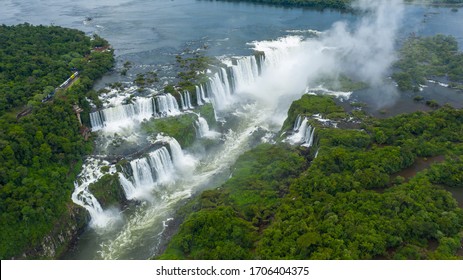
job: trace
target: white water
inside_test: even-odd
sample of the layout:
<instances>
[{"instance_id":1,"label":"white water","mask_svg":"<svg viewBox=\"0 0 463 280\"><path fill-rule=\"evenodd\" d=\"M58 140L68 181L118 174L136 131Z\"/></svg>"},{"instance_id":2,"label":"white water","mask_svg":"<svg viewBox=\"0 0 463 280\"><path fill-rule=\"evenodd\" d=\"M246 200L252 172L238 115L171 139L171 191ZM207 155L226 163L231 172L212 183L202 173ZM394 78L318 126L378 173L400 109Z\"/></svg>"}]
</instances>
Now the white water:
<instances>
[{"instance_id":1,"label":"white water","mask_svg":"<svg viewBox=\"0 0 463 280\"><path fill-rule=\"evenodd\" d=\"M137 97L132 103L123 105L121 104L98 111L90 113L90 118L92 127L92 131L104 130L106 132L117 132L124 128L131 127L135 124L154 117L161 117L174 116L180 114L179 107L175 98L170 94L169 94L155 96L154 98L148 97ZM191 106L190 98L188 97L189 106Z\"/></svg>"},{"instance_id":2,"label":"white water","mask_svg":"<svg viewBox=\"0 0 463 280\"><path fill-rule=\"evenodd\" d=\"M197 164L197 160L191 156L184 153L179 144L174 138L159 135L156 141L168 145L169 149L165 147L159 148L145 156L131 161L121 174L119 172L119 179L128 200L141 200L152 201L154 191L160 192L163 187L168 187L174 183L178 179L182 177L191 175Z\"/></svg>"},{"instance_id":3,"label":"white water","mask_svg":"<svg viewBox=\"0 0 463 280\"><path fill-rule=\"evenodd\" d=\"M229 84L222 81L221 77L222 69L220 69L220 72L216 72L210 79L210 80L207 84L207 92L212 94L212 103L215 109L220 111L221 110L226 109L229 105L233 103L234 99L233 100L231 89Z\"/></svg>"},{"instance_id":4,"label":"white water","mask_svg":"<svg viewBox=\"0 0 463 280\"><path fill-rule=\"evenodd\" d=\"M258 67L257 62L255 56L244 57L240 58L236 61L236 65L231 65L231 69L233 77L234 85L234 89L239 92L241 89L254 83L259 75Z\"/></svg>"},{"instance_id":5,"label":"white water","mask_svg":"<svg viewBox=\"0 0 463 280\"><path fill-rule=\"evenodd\" d=\"M185 91L180 95L181 99L181 102L182 110L194 109L191 102L191 95L189 91Z\"/></svg>"},{"instance_id":6,"label":"white water","mask_svg":"<svg viewBox=\"0 0 463 280\"><path fill-rule=\"evenodd\" d=\"M351 51L351 47L357 45L367 46L372 37L351 33L352 40L347 40L350 44L343 45L344 40L335 40L341 36L349 36L349 31L338 26L333 33L322 34L320 39L305 39L300 36L288 36L277 40L255 42L251 44L256 51L265 52L265 58L258 59L254 56L230 59L226 67L218 67L210 71L210 77L208 82L196 88L198 105L205 103L208 97L217 112L232 112L239 124L224 135L224 143L218 150L210 154L197 155L197 159L183 152L177 142L162 135L156 141L168 142L173 164L182 175L167 189L161 191L150 201L142 204L129 214L123 227L106 240L100 243L99 257L106 259L114 259L138 256L145 258L152 255L159 244L159 233L165 229L164 222L172 217L179 202L206 187L218 187L230 174L230 167L239 155L251 147L254 133L259 130L276 131L280 128L290 104L304 93L306 88L316 86L313 82L322 76L341 71L337 65L348 65L341 63ZM314 139L314 129L308 123L308 119L298 120L297 129L286 141L312 147ZM156 108L168 108L159 105L168 103L168 95L164 97L156 98ZM161 114L175 114L179 109L169 109L159 110ZM371 50L381 57L382 53L378 47ZM136 168L148 169L149 162ZM262 141L270 141L269 137L262 137ZM185 99L183 106L188 107ZM363 65L355 64L359 68Z\"/></svg>"},{"instance_id":7,"label":"white water","mask_svg":"<svg viewBox=\"0 0 463 280\"><path fill-rule=\"evenodd\" d=\"M198 138L204 138L215 139L219 137L221 135L218 132L210 130L207 120L200 116L198 116L198 120L196 121L195 122L195 126Z\"/></svg>"},{"instance_id":8,"label":"white water","mask_svg":"<svg viewBox=\"0 0 463 280\"><path fill-rule=\"evenodd\" d=\"M120 220L120 217L116 210L110 209L103 210L103 209L97 199L89 192L88 188L91 184L96 182L104 175L101 171L101 166L108 166L108 162L97 160L99 159L89 158L86 161L81 172L78 176L79 180L74 183L75 189L72 195L73 202L85 208L89 212L91 219L90 226L97 228L104 228ZM110 174L115 173L115 169L110 167Z\"/></svg>"},{"instance_id":9,"label":"white water","mask_svg":"<svg viewBox=\"0 0 463 280\"><path fill-rule=\"evenodd\" d=\"M195 171L189 176L183 176L183 180L177 180L169 190L165 190L161 196L157 196L153 202L143 204L132 214L123 227L109 239L101 243L101 247L98 253L98 258L107 259L126 259L131 256L140 254L150 256L155 253L159 245L160 235L165 229L165 221L172 219L175 215L173 211L178 203L189 197L195 192L200 190L215 181L221 182L229 177L229 168L236 160L239 155L250 147L250 142L256 129L265 124L266 116L269 112L255 104L244 106L235 112L242 117L241 121L236 130L230 130L224 136L224 142L220 150L201 159ZM159 136L156 141L172 143L174 150L177 145L169 137ZM177 149L176 154L183 155L186 162L191 161L191 156L187 155L182 151Z\"/></svg>"},{"instance_id":10,"label":"white water","mask_svg":"<svg viewBox=\"0 0 463 280\"><path fill-rule=\"evenodd\" d=\"M158 135L155 142L161 142L169 146L170 155L174 169L166 168L167 184L158 184L158 171L154 168L155 164L148 159L155 155L130 161L130 169L119 175L120 181L128 198L146 201L127 217L123 228L114 232L111 240L102 241L99 257L106 259L124 258L138 250L147 250L141 245L152 237L146 236L153 232L152 236L158 236L159 232L164 230L163 221L172 218L174 205L188 197L193 193L217 180L225 180L230 167L241 153L249 149L254 133L260 130L276 132L284 120L291 99L277 106L268 106L276 103L285 92L265 87L265 93L256 87L275 79L268 75L282 65L281 59L286 59L292 48L301 43L300 37L291 37L268 42L259 47L273 45L258 62L255 56L236 58L226 67L217 68L213 70L207 83L196 87L196 92L198 104L212 102L216 112L232 111L239 121L238 127L224 134L224 143L215 154L198 155L197 159L183 151L176 140L167 136ZM180 114L174 97L168 94L156 97L155 113L160 116ZM196 124L200 137L208 137L216 134L208 128L207 122L199 116ZM272 133L267 133L259 140L263 142L272 142ZM304 93L305 86L293 93L292 98L296 98ZM189 107L188 98L184 93L182 109ZM149 253L154 253L156 242L152 240ZM310 143L313 139L309 134L304 142ZM248 104L249 99L257 101ZM285 42L292 42L289 46ZM167 165L164 160L162 166Z\"/></svg>"},{"instance_id":11,"label":"white water","mask_svg":"<svg viewBox=\"0 0 463 280\"><path fill-rule=\"evenodd\" d=\"M298 116L294 124L293 129L293 133L291 136L287 137L285 141L293 145L299 144L305 147L310 147L314 144L313 143L315 132L315 127L312 127L308 122L308 118L306 117L302 118L301 116Z\"/></svg>"},{"instance_id":12,"label":"white water","mask_svg":"<svg viewBox=\"0 0 463 280\"><path fill-rule=\"evenodd\" d=\"M120 181L128 200L132 200L134 199L138 200L142 199L146 200L150 200L152 191L159 190L159 186L170 184L174 179L175 171L171 157L168 150L164 147L162 147L150 153L145 157L133 160L130 162L130 166L124 172L119 174ZM131 177L127 178L125 174L131 174Z\"/></svg>"},{"instance_id":13,"label":"white water","mask_svg":"<svg viewBox=\"0 0 463 280\"><path fill-rule=\"evenodd\" d=\"M169 145L173 163L178 171L180 172L182 176L191 176L198 162L194 157L186 153L184 153L180 145L176 139L171 137L162 135L157 135L157 142L168 143Z\"/></svg>"},{"instance_id":14,"label":"white water","mask_svg":"<svg viewBox=\"0 0 463 280\"><path fill-rule=\"evenodd\" d=\"M203 85L198 85L200 86L196 86L196 88L197 104L200 106L205 104L203 103L208 103L210 102L209 98L206 97L206 93Z\"/></svg>"},{"instance_id":15,"label":"white water","mask_svg":"<svg viewBox=\"0 0 463 280\"><path fill-rule=\"evenodd\" d=\"M310 125L309 125L305 131L305 136L304 134L303 142L302 146L306 147L310 147L314 144L313 143L315 132L315 128Z\"/></svg>"},{"instance_id":16,"label":"white water","mask_svg":"<svg viewBox=\"0 0 463 280\"><path fill-rule=\"evenodd\" d=\"M107 108L100 111L94 112L90 114L92 129L94 131L100 130L104 128L110 131L114 131L122 127L127 127L133 125L134 122L140 122L146 119L149 119L154 116L154 106L152 98L137 97L133 103L124 105L120 105L113 107Z\"/></svg>"},{"instance_id":17,"label":"white water","mask_svg":"<svg viewBox=\"0 0 463 280\"><path fill-rule=\"evenodd\" d=\"M257 141L273 143L272 136L280 128L292 100L299 98L306 91L307 79L302 83L298 82L294 85L283 83L274 74L291 68L294 63L299 63L298 59L291 58L291 53L299 53L305 43L300 36L290 36L273 41L253 42L255 50L265 51L265 56L258 59L254 56L230 59L225 67L220 67L211 70L209 81L196 87L197 104L212 102L216 114L232 113L239 121L238 126L224 134L224 144L213 154L191 156L183 151L176 140L167 136L158 136L155 141L168 145L173 168L166 168L167 184L160 184L157 170L147 157L130 161L130 170L118 175L128 199L142 200L142 204L132 209L125 219L125 224L99 243L100 247L96 257L106 259L124 259L135 255L145 257L155 253L159 244L159 234L165 230L164 222L175 216L174 211L179 202L206 187L217 186L230 176L230 168L238 156L252 146L254 133L260 130L268 131ZM169 106L169 100L176 101L171 95L156 96L155 108L162 108L155 112L158 116L179 114L181 112L173 101ZM299 120L297 138L293 141L301 145L312 146L314 139L314 132L305 119ZM206 121L199 116L196 125L199 137L209 137L216 134L210 130ZM188 95L183 93L181 107L184 111L188 106Z\"/></svg>"},{"instance_id":18,"label":"white water","mask_svg":"<svg viewBox=\"0 0 463 280\"><path fill-rule=\"evenodd\" d=\"M168 94L156 96L155 98L156 102L157 114L161 117L172 116L179 115L180 113L178 104L175 98L169 93L166 93Z\"/></svg>"}]
</instances>

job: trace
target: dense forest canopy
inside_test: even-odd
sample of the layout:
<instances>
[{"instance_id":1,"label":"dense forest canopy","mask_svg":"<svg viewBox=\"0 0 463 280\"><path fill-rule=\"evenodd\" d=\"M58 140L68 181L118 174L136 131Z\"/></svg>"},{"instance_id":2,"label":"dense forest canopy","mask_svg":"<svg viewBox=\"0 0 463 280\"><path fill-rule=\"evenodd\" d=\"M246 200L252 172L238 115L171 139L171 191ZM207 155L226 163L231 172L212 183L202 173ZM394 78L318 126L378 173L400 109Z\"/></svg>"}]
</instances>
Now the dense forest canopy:
<instances>
[{"instance_id":1,"label":"dense forest canopy","mask_svg":"<svg viewBox=\"0 0 463 280\"><path fill-rule=\"evenodd\" d=\"M94 80L100 77L113 66L113 53L109 50L104 52L92 51L97 46L108 46L107 42L98 37L92 39L86 36L83 32L54 26L33 26L27 23L15 26L0 26L0 159L0 228L0 258L4 259L18 256L28 250L34 249L42 240L68 213L73 182L81 167L81 159L92 150L92 142L84 140L80 132L79 123L72 106L77 105L84 109L83 116L88 114L90 106L87 98L95 98L95 93L90 91ZM70 87L55 94L54 98L43 104L40 100L51 90L59 86L73 73L75 68L80 72L79 77ZM26 103L29 107L29 113L22 117L15 116Z\"/></svg>"},{"instance_id":2,"label":"dense forest canopy","mask_svg":"<svg viewBox=\"0 0 463 280\"><path fill-rule=\"evenodd\" d=\"M205 192L185 206L184 215L186 219L164 253L161 259L368 259L377 258L400 259L450 259L462 257L457 255L463 231L463 211L449 192L444 187L462 187L463 177L463 111L447 107L428 113L418 112L381 120L375 119L356 113L350 117L362 123L358 130L326 127L314 120L310 120L317 130L317 144L309 149L292 147L286 144L271 145L264 144L240 157L235 165L232 178L219 188ZM305 95L291 106L289 116L305 115L309 117L319 112L324 116L330 115L340 123L347 118L341 114L332 97ZM398 172L412 165L418 158L431 157L444 154L445 161L409 178L398 176ZM437 247L430 246L437 241Z\"/></svg>"},{"instance_id":3,"label":"dense forest canopy","mask_svg":"<svg viewBox=\"0 0 463 280\"><path fill-rule=\"evenodd\" d=\"M32 101L39 102L63 82L77 69L82 69L85 56L89 55L92 47L104 44L98 37L93 40L81 32L54 26L32 26L28 24L22 24L17 26L0 25L0 114L10 109L25 105ZM90 78L95 75L88 73Z\"/></svg>"}]
</instances>

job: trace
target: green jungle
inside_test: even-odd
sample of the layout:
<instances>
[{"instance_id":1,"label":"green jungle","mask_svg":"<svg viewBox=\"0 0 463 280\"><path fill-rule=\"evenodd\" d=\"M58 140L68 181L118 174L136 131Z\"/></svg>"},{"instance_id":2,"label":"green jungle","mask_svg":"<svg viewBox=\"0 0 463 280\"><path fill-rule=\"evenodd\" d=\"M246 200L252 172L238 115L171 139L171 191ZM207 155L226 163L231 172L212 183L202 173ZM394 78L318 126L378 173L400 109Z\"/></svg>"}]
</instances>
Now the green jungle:
<instances>
[{"instance_id":1,"label":"green jungle","mask_svg":"<svg viewBox=\"0 0 463 280\"><path fill-rule=\"evenodd\" d=\"M292 103L280 134L289 133L298 117L307 117L316 129L314 145L310 148L292 146L279 139L277 144L262 144L240 156L232 169L232 177L218 188L202 192L182 205L176 218L182 222L157 259L462 259L463 210L452 194L453 190L463 188L463 111L446 104L429 103L430 111L404 114L382 119L374 118L353 104L351 110L345 110L333 96L305 95ZM71 194L85 157L93 152L95 135L89 131L91 102L100 107L99 93L92 89L95 82L114 67L114 52L107 41L97 36L88 37L81 31L54 26L34 26L26 23L13 26L0 25L0 182L0 259L59 258L87 225L89 217L86 210L72 203ZM463 56L454 37L438 35L433 37L410 37L403 45L392 77L402 91L416 91L429 79L448 78L450 87L461 91L463 87ZM182 146L192 146L196 135L192 123L198 113L214 125L214 109L209 105L201 108L193 114L142 124L142 130L149 134L166 132L178 139ZM177 58L177 63L185 70L179 73L179 85L163 89L179 98L177 90L188 90L206 78L196 74L214 60L199 56L191 59ZM104 205L124 204L124 197L116 178L109 174L90 188ZM318 1L314 0L255 0L250 2L329 8L348 9L351 0ZM134 82L141 88L158 81L155 73L139 74ZM316 113L338 124L335 128L312 118ZM414 172L404 172L416 166L418 162L427 162L428 167ZM127 61L120 75L125 75L131 65ZM59 86L71 76L73 80L65 87ZM459 3L463 0L431 2Z\"/></svg>"}]
</instances>

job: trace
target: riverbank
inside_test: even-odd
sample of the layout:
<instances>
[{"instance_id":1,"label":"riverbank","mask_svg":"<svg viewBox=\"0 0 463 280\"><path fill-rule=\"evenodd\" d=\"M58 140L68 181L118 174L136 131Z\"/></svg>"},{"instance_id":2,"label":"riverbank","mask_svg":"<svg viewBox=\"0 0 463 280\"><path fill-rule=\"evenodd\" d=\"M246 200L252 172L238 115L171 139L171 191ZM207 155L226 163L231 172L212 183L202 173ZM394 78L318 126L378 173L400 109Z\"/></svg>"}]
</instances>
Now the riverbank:
<instances>
[{"instance_id":1,"label":"riverbank","mask_svg":"<svg viewBox=\"0 0 463 280\"><path fill-rule=\"evenodd\" d=\"M88 114L92 97L89 93L95 81L104 75L113 65L114 60L112 49L105 52L91 52L95 47L108 46L108 42L97 36L88 37L81 31L54 26L34 26L26 23L14 26L1 25L1 32L9 44L1 44L2 55L0 59L3 66L0 85L0 120L2 131L0 138L0 154L3 164L0 168L0 204L2 215L0 219L1 230L0 258L54 259L60 256L86 225L88 214L74 205L70 198L83 158L91 153L93 146L92 141L87 141L86 127L89 126ZM74 73L77 68L79 72L79 80L70 87L63 89L46 102L41 102L57 87ZM31 109L30 113L18 119L10 117L9 110L28 104Z\"/></svg>"}]
</instances>

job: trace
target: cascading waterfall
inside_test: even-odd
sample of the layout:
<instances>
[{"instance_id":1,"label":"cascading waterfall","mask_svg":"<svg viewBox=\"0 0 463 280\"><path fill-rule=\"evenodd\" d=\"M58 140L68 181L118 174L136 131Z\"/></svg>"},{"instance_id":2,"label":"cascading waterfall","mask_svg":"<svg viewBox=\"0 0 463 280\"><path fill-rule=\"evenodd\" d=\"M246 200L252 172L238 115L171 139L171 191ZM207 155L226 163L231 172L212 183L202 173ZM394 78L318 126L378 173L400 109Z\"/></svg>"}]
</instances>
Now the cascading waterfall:
<instances>
[{"instance_id":1,"label":"cascading waterfall","mask_svg":"<svg viewBox=\"0 0 463 280\"><path fill-rule=\"evenodd\" d=\"M182 110L194 109L191 102L191 95L189 91L185 91L180 95L181 101Z\"/></svg>"},{"instance_id":2,"label":"cascading waterfall","mask_svg":"<svg viewBox=\"0 0 463 280\"><path fill-rule=\"evenodd\" d=\"M207 122L203 117L199 116L197 121L195 121L195 126L198 138L207 138L211 139L218 138L220 135L220 133L213 131L211 131Z\"/></svg>"},{"instance_id":3,"label":"cascading waterfall","mask_svg":"<svg viewBox=\"0 0 463 280\"><path fill-rule=\"evenodd\" d=\"M302 119L301 115L298 115L298 116L294 124L293 129L294 132L298 131L303 119Z\"/></svg>"},{"instance_id":4,"label":"cascading waterfall","mask_svg":"<svg viewBox=\"0 0 463 280\"><path fill-rule=\"evenodd\" d=\"M144 241L151 240L159 233L158 228L160 222L172 217L172 208L180 201L186 198L204 186L215 184L215 176L227 176L229 168L239 154L253 145L255 140L253 134L260 128L269 129L266 125L269 115L273 114L273 109L261 102L254 102L241 106L234 106L233 101L248 101L247 97L253 97L253 83L259 86L270 79L263 74L274 71L266 68L276 66L266 62L268 56L274 63L278 57L270 54L279 50L269 50L269 55L261 53L252 57L235 58L221 67L215 67L209 71L209 80L195 87L197 104L202 105L211 102L214 106L214 113L225 114L221 109L232 109L231 113L240 121L221 137L222 144L216 153L202 157L201 165L197 165L197 160L183 151L177 141L170 137L160 135L151 143L157 145L162 142L163 149L157 149L158 155L151 153L127 163L118 174L120 182L128 199L147 201L129 206L128 211L124 211L124 226L110 239L102 241L98 254L103 258L124 258L133 254L143 256L153 254L152 248ZM153 116L160 117L181 113L174 97L169 94L153 96ZM302 116L294 127L301 135L297 144L309 144L315 140L308 133L314 130L308 130L308 120ZM210 130L206 120L198 116L195 126L199 137L206 138L212 133L220 134ZM187 100L192 96L183 91L179 99L182 110L188 110L189 105ZM266 90L264 98L273 98L273 92ZM166 173L161 172L153 166L161 166ZM104 115L100 125L104 127ZM162 159L161 154L165 154L166 158Z\"/></svg>"},{"instance_id":5,"label":"cascading waterfall","mask_svg":"<svg viewBox=\"0 0 463 280\"><path fill-rule=\"evenodd\" d=\"M163 95L160 95L150 98L139 97L130 104L121 105L104 109L102 110L90 113L90 116L92 131L97 131L106 128L117 128L131 125L136 121L140 122L146 119L150 119L152 117L161 117L172 116L180 114L178 103L174 97L170 94ZM187 96L188 103L192 109L190 98L191 97Z\"/></svg>"},{"instance_id":6,"label":"cascading waterfall","mask_svg":"<svg viewBox=\"0 0 463 280\"><path fill-rule=\"evenodd\" d=\"M132 199L149 198L150 192L156 189L159 185L166 185L169 183L174 181L175 169L173 165L172 159L167 148L166 147L162 147L150 153L145 157L137 159L131 161L126 171L119 173L120 182L123 187L127 199L132 200ZM132 174L129 178L128 174Z\"/></svg>"},{"instance_id":7,"label":"cascading waterfall","mask_svg":"<svg viewBox=\"0 0 463 280\"><path fill-rule=\"evenodd\" d=\"M197 164L197 160L190 155L184 153L180 145L176 139L165 135L160 134L156 137L156 141L153 143L163 143L169 145L170 152L175 169L179 172L184 176L188 176L192 174Z\"/></svg>"},{"instance_id":8,"label":"cascading waterfall","mask_svg":"<svg viewBox=\"0 0 463 280\"><path fill-rule=\"evenodd\" d=\"M303 142L302 146L306 147L310 147L313 145L313 141L315 133L315 127L313 127L310 125L306 128L305 133L303 138Z\"/></svg>"},{"instance_id":9,"label":"cascading waterfall","mask_svg":"<svg viewBox=\"0 0 463 280\"><path fill-rule=\"evenodd\" d=\"M235 90L239 90L244 87L250 85L255 82L255 80L259 75L259 67L255 56L247 56L236 60L236 64L231 64L230 68L233 74L234 88Z\"/></svg>"},{"instance_id":10,"label":"cascading waterfall","mask_svg":"<svg viewBox=\"0 0 463 280\"><path fill-rule=\"evenodd\" d=\"M166 144L170 147L164 146L150 153L144 157L130 161L125 168L123 172L119 173L119 179L128 200L141 199L150 200L151 192L159 189L160 186L166 186L175 182L179 174L183 176L190 174L194 169L197 163L193 157L184 153L179 143L174 138L166 136L159 135L155 142Z\"/></svg>"},{"instance_id":11,"label":"cascading waterfall","mask_svg":"<svg viewBox=\"0 0 463 280\"><path fill-rule=\"evenodd\" d=\"M202 84L200 85L195 87L196 91L197 100L197 104L200 106L205 104L203 103L208 103L210 102L209 98L206 97L206 93L203 85Z\"/></svg>"},{"instance_id":12,"label":"cascading waterfall","mask_svg":"<svg viewBox=\"0 0 463 280\"><path fill-rule=\"evenodd\" d=\"M104 127L118 126L126 124L127 126L135 121L140 121L151 118L154 114L154 104L152 98L144 98L140 97L135 99L133 103L107 108L99 111L90 113L91 124L92 126L92 130L95 131L102 129Z\"/></svg>"},{"instance_id":13,"label":"cascading waterfall","mask_svg":"<svg viewBox=\"0 0 463 280\"><path fill-rule=\"evenodd\" d=\"M164 95L159 95L155 97L156 102L157 106L157 112L161 117L170 116L174 116L180 114L179 107L177 102L175 98L169 93L168 93Z\"/></svg>"},{"instance_id":14,"label":"cascading waterfall","mask_svg":"<svg viewBox=\"0 0 463 280\"><path fill-rule=\"evenodd\" d=\"M205 136L209 131L209 126L206 120L203 118L199 116L197 121L195 122L197 130L197 136L200 138L205 137Z\"/></svg>"},{"instance_id":15,"label":"cascading waterfall","mask_svg":"<svg viewBox=\"0 0 463 280\"><path fill-rule=\"evenodd\" d=\"M216 110L220 110L226 108L232 101L232 94L230 86L225 84L220 77L219 73L217 71L210 79L207 85L207 90L212 96L212 102Z\"/></svg>"},{"instance_id":16,"label":"cascading waterfall","mask_svg":"<svg viewBox=\"0 0 463 280\"><path fill-rule=\"evenodd\" d=\"M92 130L93 131L101 130L104 126L104 115L102 111L98 111L90 113L90 118Z\"/></svg>"},{"instance_id":17,"label":"cascading waterfall","mask_svg":"<svg viewBox=\"0 0 463 280\"><path fill-rule=\"evenodd\" d=\"M236 58L224 61L226 65L225 67L219 67L215 69L209 79L204 89L202 85L196 87L196 92L198 100L198 105L208 102L208 98L206 98L206 92L211 99L215 109L220 110L227 108L234 100L233 95L243 89L255 82L261 72L261 61L265 60L264 56L259 56L258 60L255 55Z\"/></svg>"},{"instance_id":18,"label":"cascading waterfall","mask_svg":"<svg viewBox=\"0 0 463 280\"><path fill-rule=\"evenodd\" d=\"M301 39L293 37L273 42L254 42L254 48L260 54L236 58L224 62L225 66L212 69L208 81L195 87L198 105L212 102L216 111L227 108L235 99L233 95L238 94L256 81L260 75L270 68L277 67L280 61L284 60L291 47L299 44ZM142 158L134 160L124 167L124 172L118 174L122 186L128 199L137 199L151 192L160 186L168 184L178 177L176 173L188 174L192 173L197 163L195 159L184 153L176 140L166 136L158 136L157 140L168 144L169 148L165 147L157 150ZM167 93L149 98L137 97L131 104L121 105L101 110L90 114L91 124L94 131L109 127L119 127L154 117L174 116L180 114L179 107L176 100L172 95ZM314 130L308 123L307 118L299 117L296 126L297 130L287 141L308 146L313 145ZM76 185L76 200L80 200L79 204L88 209L92 216L92 220L97 220L98 213L104 212L98 202L86 189ZM221 134L210 130L206 120L198 115L198 120L194 123L197 129L198 137L213 138L217 137ZM180 95L182 110L193 109L190 92L185 91Z\"/></svg>"},{"instance_id":19,"label":"cascading waterfall","mask_svg":"<svg viewBox=\"0 0 463 280\"><path fill-rule=\"evenodd\" d=\"M294 134L288 137L287 137L286 141L293 145L298 144L300 144L305 147L310 147L314 144L313 143L315 132L315 127L312 127L309 123L308 125L308 121L307 117L302 118L301 116L298 116L294 124L293 129Z\"/></svg>"},{"instance_id":20,"label":"cascading waterfall","mask_svg":"<svg viewBox=\"0 0 463 280\"><path fill-rule=\"evenodd\" d=\"M164 141L174 169L175 178L179 181L173 185L176 189L161 197L153 204L134 205L134 209L124 212L124 227L116 234L108 237L98 246L91 242L92 250L97 250L102 258L147 258L153 255L152 241L158 232L152 229L171 217L181 200L204 187L217 186L215 181L210 184L207 180L216 180L217 174L225 176L229 174L229 168L241 153L253 146L253 131L264 124L272 129L273 123L269 124L270 115L274 116L273 104L286 109L286 104L281 104L280 100L290 101L289 92L295 96L301 93L312 73L318 73L325 69L329 69L332 61L326 61L334 52L342 54L344 49L327 51L327 56L320 55L324 50L312 55L312 51L325 44L318 41L310 49L300 48L301 38L295 35L273 41L252 42L253 48L259 53L254 56L235 58L228 66L218 67L210 72L209 80L196 87L197 104L202 105L209 99L213 104L215 110L227 109L228 105L241 97L249 97L255 101L251 110L241 108L245 113L233 111L239 123L224 136L224 143L212 154L207 154L194 176L179 172L193 170L196 162L187 154L183 153L180 146L174 139L159 137L159 141ZM314 128L310 127L308 118L300 117L292 136L298 135L298 144L312 145L314 141ZM129 193L136 191L134 174L138 172L140 181L144 180L145 172L132 171L132 161L124 167L124 173ZM164 104L162 98L154 97L153 116L165 116L172 112L167 109L161 110L159 104ZM91 116L93 128L105 127L106 120L104 113ZM150 156L147 155L135 165L140 168L151 168ZM152 170L150 175L156 184L159 179ZM336 41L345 41L334 36L332 46L337 47ZM355 41L354 45L368 47L370 45ZM185 99L182 109L189 107ZM223 121L223 129L228 128L228 124ZM263 103L270 99L273 103L265 104ZM318 58L319 56L324 59L317 60L308 58ZM201 122L198 117L198 127Z\"/></svg>"},{"instance_id":21,"label":"cascading waterfall","mask_svg":"<svg viewBox=\"0 0 463 280\"><path fill-rule=\"evenodd\" d=\"M186 102L183 94L180 94L180 98L181 104L180 103L182 110L188 110L188 105L187 107Z\"/></svg>"},{"instance_id":22,"label":"cascading waterfall","mask_svg":"<svg viewBox=\"0 0 463 280\"><path fill-rule=\"evenodd\" d=\"M228 62L226 67L220 67L216 68L205 85L196 86L197 103L199 106L212 101L215 109L220 110L224 109L233 102L233 94L241 90L254 83L264 68L274 65L282 55L268 55L272 58L270 62L266 62L267 55L256 55L236 58L232 62ZM155 96L154 99L138 97L132 104L121 105L90 113L91 126L93 131L97 131L107 127L120 127L125 125L129 125L135 121L140 121L154 117L159 117L174 116L180 114L179 106L175 98L170 93ZM180 95L182 110L193 109L190 92L185 91ZM278 51L272 50L271 53L278 53Z\"/></svg>"},{"instance_id":23,"label":"cascading waterfall","mask_svg":"<svg viewBox=\"0 0 463 280\"><path fill-rule=\"evenodd\" d=\"M261 74L268 69L273 69L277 67L281 66L281 62L289 59L294 51L300 48L301 44L304 40L302 36L286 36L288 37L279 38L278 40L264 41L256 41L250 44L254 46L254 50L265 55L258 55L258 59L259 63L258 66L260 70L261 68L260 74Z\"/></svg>"},{"instance_id":24,"label":"cascading waterfall","mask_svg":"<svg viewBox=\"0 0 463 280\"><path fill-rule=\"evenodd\" d=\"M82 171L79 175L79 181L74 182L74 191L72 195L72 199L74 203L83 207L89 212L91 219L90 225L97 228L104 228L109 224L119 219L119 215L113 211L109 210L103 210L103 209L97 199L89 192L88 187L97 181L104 175L101 171L101 163L96 159L88 159L84 165ZM115 168L110 168L109 174L115 173ZM106 166L110 163L104 161L102 164Z\"/></svg>"}]
</instances>

